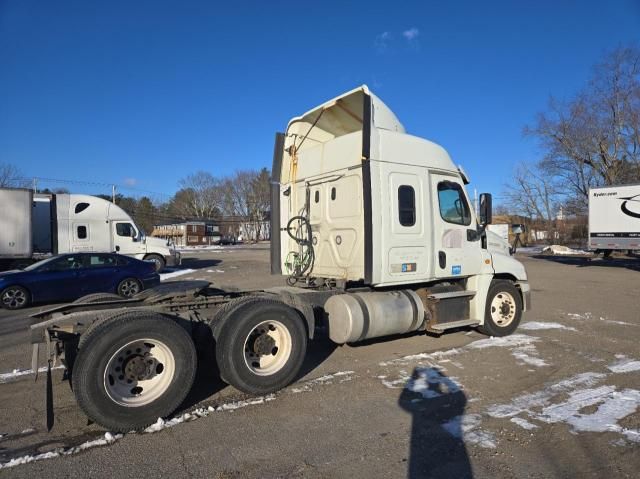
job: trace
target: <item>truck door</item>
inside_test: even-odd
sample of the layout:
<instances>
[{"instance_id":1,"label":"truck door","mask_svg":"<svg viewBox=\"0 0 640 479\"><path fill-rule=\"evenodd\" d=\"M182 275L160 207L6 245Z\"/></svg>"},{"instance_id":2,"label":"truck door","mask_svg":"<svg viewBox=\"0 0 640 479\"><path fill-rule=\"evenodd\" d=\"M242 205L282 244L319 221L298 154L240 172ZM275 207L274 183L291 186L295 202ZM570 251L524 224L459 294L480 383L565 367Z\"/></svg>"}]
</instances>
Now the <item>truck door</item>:
<instances>
[{"instance_id":1,"label":"truck door","mask_svg":"<svg viewBox=\"0 0 640 479\"><path fill-rule=\"evenodd\" d=\"M126 255L134 255L141 252L138 241L139 236L137 230L131 222L123 221L114 221L112 225L113 249L117 252Z\"/></svg>"},{"instance_id":2,"label":"truck door","mask_svg":"<svg viewBox=\"0 0 640 479\"><path fill-rule=\"evenodd\" d=\"M477 232L476 222L462 183L459 176L431 173L432 204L434 205L433 220L435 250L434 269L437 278L464 277L478 274L481 267L481 244Z\"/></svg>"}]
</instances>

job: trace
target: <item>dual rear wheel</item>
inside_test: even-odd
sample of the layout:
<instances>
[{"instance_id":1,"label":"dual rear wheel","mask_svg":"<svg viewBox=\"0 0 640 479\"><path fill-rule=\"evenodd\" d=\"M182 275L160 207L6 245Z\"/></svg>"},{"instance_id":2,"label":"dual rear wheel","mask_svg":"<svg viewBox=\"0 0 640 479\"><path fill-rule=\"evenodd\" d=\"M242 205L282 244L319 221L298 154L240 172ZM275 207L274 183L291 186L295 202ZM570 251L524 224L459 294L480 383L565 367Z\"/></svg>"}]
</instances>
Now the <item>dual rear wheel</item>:
<instances>
[{"instance_id":1,"label":"dual rear wheel","mask_svg":"<svg viewBox=\"0 0 640 479\"><path fill-rule=\"evenodd\" d=\"M188 331L173 318L155 312L130 310L95 322L81 337L71 372L73 391L82 410L93 420L112 431L124 432L143 428L174 412L185 399L194 382L197 366L197 355L194 341ZM213 325L217 363L223 379L243 392L260 395L277 391L294 381L302 366L307 344L307 331L302 319L294 309L276 300L253 297L232 301L219 310Z\"/></svg>"}]
</instances>

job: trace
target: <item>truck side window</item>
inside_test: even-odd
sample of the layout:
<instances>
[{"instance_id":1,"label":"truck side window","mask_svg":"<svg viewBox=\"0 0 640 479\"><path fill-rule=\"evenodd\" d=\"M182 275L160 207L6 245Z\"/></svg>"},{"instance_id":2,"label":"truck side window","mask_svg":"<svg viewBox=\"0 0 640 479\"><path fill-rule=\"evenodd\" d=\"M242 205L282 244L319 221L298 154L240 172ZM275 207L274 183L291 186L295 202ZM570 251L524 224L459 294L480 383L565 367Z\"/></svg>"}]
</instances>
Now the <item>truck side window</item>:
<instances>
[{"instance_id":1,"label":"truck side window","mask_svg":"<svg viewBox=\"0 0 640 479\"><path fill-rule=\"evenodd\" d=\"M87 227L82 225L81 226L77 226L77 238L80 239L87 239Z\"/></svg>"},{"instance_id":2,"label":"truck side window","mask_svg":"<svg viewBox=\"0 0 640 479\"><path fill-rule=\"evenodd\" d=\"M75 205L75 209L74 210L76 214L77 214L85 210L90 206L89 203L83 202L82 202Z\"/></svg>"},{"instance_id":3,"label":"truck side window","mask_svg":"<svg viewBox=\"0 0 640 479\"><path fill-rule=\"evenodd\" d=\"M398 189L398 207L399 221L402 226L409 227L414 226L416 221L415 196L415 192L413 187L408 185L401 185Z\"/></svg>"},{"instance_id":4,"label":"truck side window","mask_svg":"<svg viewBox=\"0 0 640 479\"><path fill-rule=\"evenodd\" d=\"M448 181L443 181L438 184L438 191L439 207L441 216L444 221L455 224L468 226L471 222L470 210L461 186L457 183Z\"/></svg>"},{"instance_id":5,"label":"truck side window","mask_svg":"<svg viewBox=\"0 0 640 479\"><path fill-rule=\"evenodd\" d=\"M132 236L133 228L131 224L129 223L117 223L116 226L116 234L119 236L126 237L130 237Z\"/></svg>"}]
</instances>

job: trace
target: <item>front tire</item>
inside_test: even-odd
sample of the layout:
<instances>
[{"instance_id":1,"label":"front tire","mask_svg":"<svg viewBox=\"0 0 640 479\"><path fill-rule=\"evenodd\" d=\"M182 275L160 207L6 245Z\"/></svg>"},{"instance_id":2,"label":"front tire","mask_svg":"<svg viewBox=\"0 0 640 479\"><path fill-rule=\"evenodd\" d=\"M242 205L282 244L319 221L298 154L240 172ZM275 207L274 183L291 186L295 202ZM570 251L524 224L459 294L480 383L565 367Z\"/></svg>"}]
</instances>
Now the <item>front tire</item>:
<instances>
[{"instance_id":1,"label":"front tire","mask_svg":"<svg viewBox=\"0 0 640 479\"><path fill-rule=\"evenodd\" d=\"M181 326L171 319L156 313L141 312L126 312L98 323L84 334L73 367L72 382L73 390L79 405L88 417L111 431L122 432L141 429L172 413L185 399L193 384L197 366L196 349L190 336Z\"/></svg>"},{"instance_id":2,"label":"front tire","mask_svg":"<svg viewBox=\"0 0 640 479\"><path fill-rule=\"evenodd\" d=\"M17 286L10 286L4 289L0 295L2 301L2 305L5 309L14 310L21 309L28 306L32 300L29 292L25 287Z\"/></svg>"},{"instance_id":3,"label":"front tire","mask_svg":"<svg viewBox=\"0 0 640 479\"><path fill-rule=\"evenodd\" d=\"M117 291L118 295L122 297L127 299L131 298L143 290L142 286L139 280L135 278L125 278L119 283L117 287Z\"/></svg>"},{"instance_id":4,"label":"front tire","mask_svg":"<svg viewBox=\"0 0 640 479\"><path fill-rule=\"evenodd\" d=\"M506 280L493 280L490 287L487 295L484 324L478 328L483 333L490 336L502 337L512 334L517 328L521 320L522 314L522 299L519 291L516 287L513 282Z\"/></svg>"},{"instance_id":5,"label":"front tire","mask_svg":"<svg viewBox=\"0 0 640 479\"><path fill-rule=\"evenodd\" d=\"M165 269L166 263L165 259L161 256L156 254L149 254L151 255L147 255L144 259L146 261L151 261L154 263L156 270L157 274L158 273Z\"/></svg>"},{"instance_id":6,"label":"front tire","mask_svg":"<svg viewBox=\"0 0 640 479\"><path fill-rule=\"evenodd\" d=\"M241 300L229 307L213 328L216 341L216 357L221 376L228 383L243 392L256 395L272 393L285 387L295 380L305 358L307 343L307 332L301 317L293 308L281 302L267 298L251 298Z\"/></svg>"}]
</instances>

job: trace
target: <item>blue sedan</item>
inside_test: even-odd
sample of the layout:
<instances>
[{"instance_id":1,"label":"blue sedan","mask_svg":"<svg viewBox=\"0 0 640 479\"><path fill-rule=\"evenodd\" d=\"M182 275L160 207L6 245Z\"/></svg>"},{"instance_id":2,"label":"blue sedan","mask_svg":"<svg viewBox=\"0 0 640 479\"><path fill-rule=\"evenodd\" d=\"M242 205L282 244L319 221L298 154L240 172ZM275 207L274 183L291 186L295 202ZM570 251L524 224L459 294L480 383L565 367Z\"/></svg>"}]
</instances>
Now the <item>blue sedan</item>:
<instances>
[{"instance_id":1,"label":"blue sedan","mask_svg":"<svg viewBox=\"0 0 640 479\"><path fill-rule=\"evenodd\" d=\"M21 270L9 271L0 273L0 296L4 309L20 309L34 302L43 303L74 300L88 294L103 292L116 293L128 299L144 289L160 284L160 276L156 273L154 264L118 254L102 253L75 253L60 255L37 262Z\"/></svg>"}]
</instances>

